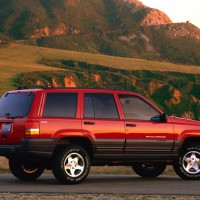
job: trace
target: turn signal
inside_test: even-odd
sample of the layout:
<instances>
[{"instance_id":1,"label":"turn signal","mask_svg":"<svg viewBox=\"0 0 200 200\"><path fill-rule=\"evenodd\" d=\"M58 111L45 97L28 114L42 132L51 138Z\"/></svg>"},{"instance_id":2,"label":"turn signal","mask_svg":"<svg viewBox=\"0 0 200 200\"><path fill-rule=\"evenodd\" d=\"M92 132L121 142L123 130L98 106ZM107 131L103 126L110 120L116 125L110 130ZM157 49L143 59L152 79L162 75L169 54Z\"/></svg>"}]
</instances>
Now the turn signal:
<instances>
[{"instance_id":1,"label":"turn signal","mask_svg":"<svg viewBox=\"0 0 200 200\"><path fill-rule=\"evenodd\" d=\"M27 122L29 121L25 122L25 137L28 138L38 138L40 135L39 122Z\"/></svg>"}]
</instances>

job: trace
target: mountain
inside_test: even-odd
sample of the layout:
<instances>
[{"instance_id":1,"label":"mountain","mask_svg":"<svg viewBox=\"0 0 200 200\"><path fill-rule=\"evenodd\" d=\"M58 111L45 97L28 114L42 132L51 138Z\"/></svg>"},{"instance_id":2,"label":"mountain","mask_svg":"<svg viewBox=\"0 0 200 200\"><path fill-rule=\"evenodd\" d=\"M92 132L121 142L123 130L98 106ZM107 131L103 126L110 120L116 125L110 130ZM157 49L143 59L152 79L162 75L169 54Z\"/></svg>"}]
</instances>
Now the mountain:
<instances>
[{"instance_id":1,"label":"mountain","mask_svg":"<svg viewBox=\"0 0 200 200\"><path fill-rule=\"evenodd\" d=\"M6 40L19 40L24 43L47 47L64 49L87 52L107 54L115 56L133 57L154 60L165 60L177 63L185 63L195 65L200 65L200 29L189 23L190 22L174 24L168 16L161 11L146 6L137 0L33 0L0 0L0 42Z\"/></svg>"}]
</instances>

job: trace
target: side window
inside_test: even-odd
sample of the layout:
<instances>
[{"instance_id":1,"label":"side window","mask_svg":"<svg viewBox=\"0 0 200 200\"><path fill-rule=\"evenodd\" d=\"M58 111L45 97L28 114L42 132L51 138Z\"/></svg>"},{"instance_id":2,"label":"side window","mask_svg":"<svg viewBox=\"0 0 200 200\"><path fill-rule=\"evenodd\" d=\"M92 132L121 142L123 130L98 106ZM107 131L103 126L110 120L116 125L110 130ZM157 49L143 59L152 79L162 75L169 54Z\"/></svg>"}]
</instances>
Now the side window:
<instances>
[{"instance_id":1,"label":"side window","mask_svg":"<svg viewBox=\"0 0 200 200\"><path fill-rule=\"evenodd\" d=\"M125 117L125 119L132 120L151 120L151 118L156 116L160 114L159 112L146 102L139 98L135 96L127 95L119 95L120 101L123 108L124 113Z\"/></svg>"},{"instance_id":2,"label":"side window","mask_svg":"<svg viewBox=\"0 0 200 200\"><path fill-rule=\"evenodd\" d=\"M94 118L95 116L94 109L93 98L91 93L87 93L86 95L85 93L84 100L84 118Z\"/></svg>"},{"instance_id":3,"label":"side window","mask_svg":"<svg viewBox=\"0 0 200 200\"><path fill-rule=\"evenodd\" d=\"M46 100L45 102L43 116L46 117L60 117L73 118L76 116L77 100L78 94L76 93L47 93L46 96Z\"/></svg>"},{"instance_id":4,"label":"side window","mask_svg":"<svg viewBox=\"0 0 200 200\"><path fill-rule=\"evenodd\" d=\"M86 95L85 93L85 102L84 117L87 118L92 118L109 119L119 119L119 117L117 109L114 98L112 94L91 93L87 93Z\"/></svg>"}]
</instances>

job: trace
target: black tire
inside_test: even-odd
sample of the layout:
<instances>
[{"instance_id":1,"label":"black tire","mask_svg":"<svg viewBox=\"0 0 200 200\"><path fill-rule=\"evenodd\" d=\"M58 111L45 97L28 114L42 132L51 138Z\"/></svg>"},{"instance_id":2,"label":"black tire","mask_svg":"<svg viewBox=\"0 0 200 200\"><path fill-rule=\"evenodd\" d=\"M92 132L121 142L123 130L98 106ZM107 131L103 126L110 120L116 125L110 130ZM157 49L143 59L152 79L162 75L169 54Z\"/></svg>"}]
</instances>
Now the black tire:
<instances>
[{"instance_id":1,"label":"black tire","mask_svg":"<svg viewBox=\"0 0 200 200\"><path fill-rule=\"evenodd\" d=\"M63 149L56 152L54 156L53 163L53 173L55 177L60 183L65 184L77 184L85 180L89 173L90 169L90 159L87 152L81 147L77 145L69 145Z\"/></svg>"},{"instance_id":2,"label":"black tire","mask_svg":"<svg viewBox=\"0 0 200 200\"><path fill-rule=\"evenodd\" d=\"M188 180L200 180L200 145L196 144L192 144L194 145L188 146L182 151L180 153L179 157L174 161L173 166L175 171L177 175L183 179Z\"/></svg>"},{"instance_id":3,"label":"black tire","mask_svg":"<svg viewBox=\"0 0 200 200\"><path fill-rule=\"evenodd\" d=\"M44 167L41 165L37 164L34 162L23 160L25 161L12 158L10 159L9 160L9 167L12 174L17 178L24 181L29 181L37 179L44 171Z\"/></svg>"},{"instance_id":4,"label":"black tire","mask_svg":"<svg viewBox=\"0 0 200 200\"><path fill-rule=\"evenodd\" d=\"M132 166L132 167L136 174L142 177L147 178L154 178L158 176L164 172L166 168L166 164L164 163L137 163Z\"/></svg>"}]
</instances>

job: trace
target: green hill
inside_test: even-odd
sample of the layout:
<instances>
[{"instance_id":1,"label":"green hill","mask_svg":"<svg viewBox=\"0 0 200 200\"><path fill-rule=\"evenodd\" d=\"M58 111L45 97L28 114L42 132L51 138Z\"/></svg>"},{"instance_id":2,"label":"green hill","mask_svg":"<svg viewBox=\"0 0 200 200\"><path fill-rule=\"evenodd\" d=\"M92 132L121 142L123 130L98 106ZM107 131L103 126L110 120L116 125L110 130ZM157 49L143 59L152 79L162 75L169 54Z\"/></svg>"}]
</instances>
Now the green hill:
<instances>
[{"instance_id":1,"label":"green hill","mask_svg":"<svg viewBox=\"0 0 200 200\"><path fill-rule=\"evenodd\" d=\"M119 69L134 70L163 71L180 72L180 68L183 73L187 73L200 74L200 66L180 65L174 64L167 62L163 62L151 61L142 59L138 59L118 57L109 56L97 54L84 53L80 52L71 51L55 49L33 46L17 44L12 44L5 48L0 48L0 69L1 73L0 86L0 94L10 89L14 89L13 84L13 80L18 74L26 72L36 71L59 70L58 69L46 66L46 63L41 65L41 59L48 60L74 60L86 62L90 64L96 64L115 68Z\"/></svg>"},{"instance_id":2,"label":"green hill","mask_svg":"<svg viewBox=\"0 0 200 200\"><path fill-rule=\"evenodd\" d=\"M145 96L153 101L169 114L179 116L196 119L200 120L200 93L199 95L200 87L200 74L195 75L193 74L187 74L175 72L153 72L145 70L128 70L112 68L106 66L91 64L70 60L46 60L42 59L40 62L49 66L65 69L61 71L47 72L32 72L23 74L15 80L17 85L19 86L23 84L27 86L36 85L40 86L51 85L55 87L93 87L98 88L116 86L129 90L137 92Z\"/></svg>"},{"instance_id":3,"label":"green hill","mask_svg":"<svg viewBox=\"0 0 200 200\"><path fill-rule=\"evenodd\" d=\"M158 10L150 8L144 5L137 0L33 0L0 0L0 39L4 42L8 40L19 40L24 43L47 47L86 52L94 53L98 53L116 56L142 58L151 60L166 61L185 64L200 65L200 30L196 27L189 23L173 24L166 14Z\"/></svg>"},{"instance_id":4,"label":"green hill","mask_svg":"<svg viewBox=\"0 0 200 200\"><path fill-rule=\"evenodd\" d=\"M8 47L2 48L0 50L0 68L1 72L0 87L0 93L2 94L7 91L18 87L19 86L26 86L30 87L35 84L42 85L67 86L90 87L120 86L126 89L138 92L142 94L165 110L170 114L174 114L178 116L183 116L196 119L199 119L200 114L199 107L200 97L199 93L200 89L200 67L196 66L178 65L165 62L158 62L140 59L135 59L109 56L97 54L93 54L54 49L43 48L34 46L13 44ZM181 68L182 73L179 72Z\"/></svg>"}]
</instances>

